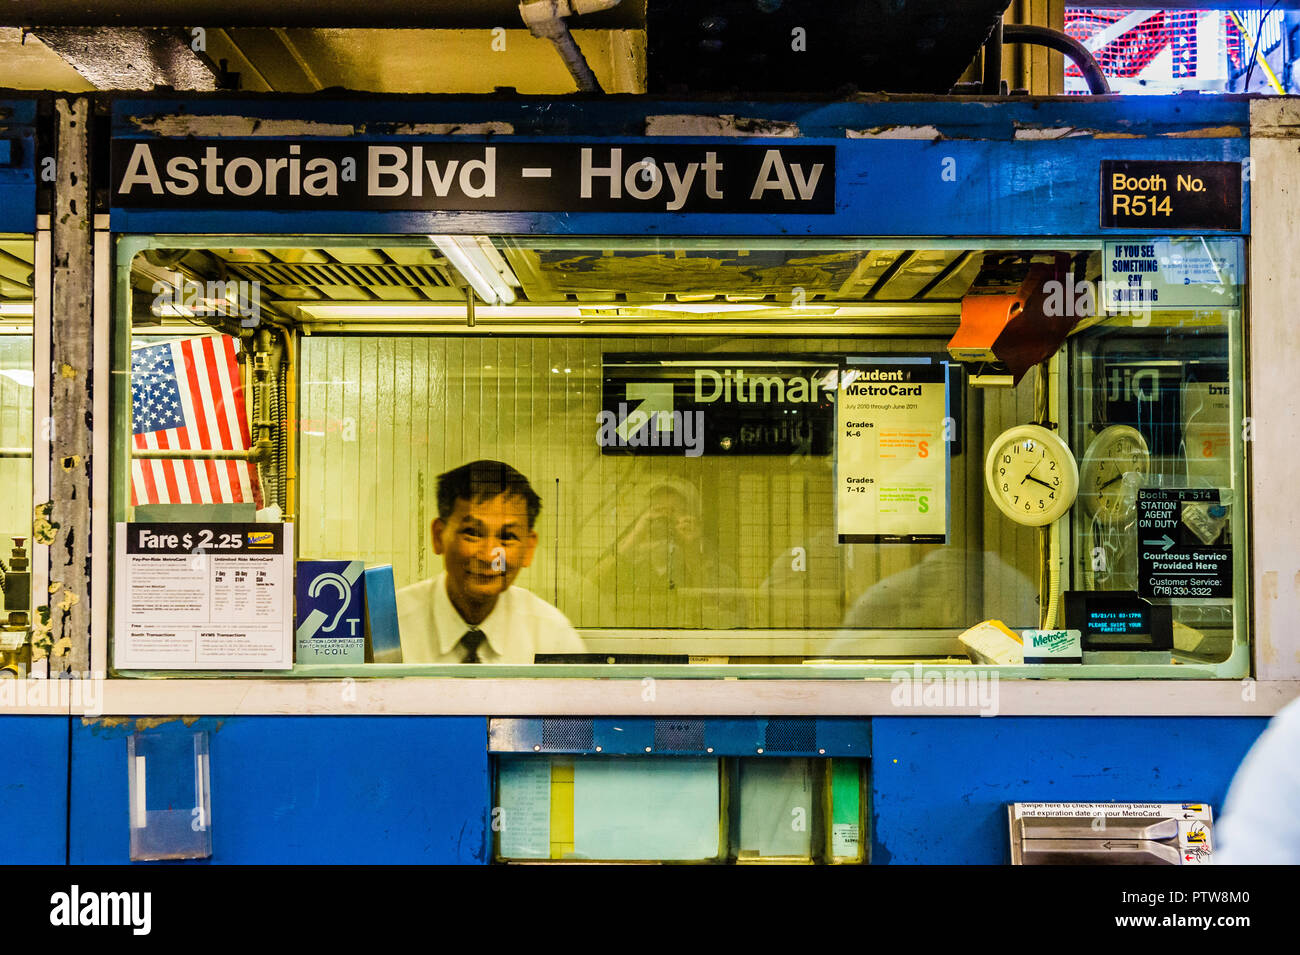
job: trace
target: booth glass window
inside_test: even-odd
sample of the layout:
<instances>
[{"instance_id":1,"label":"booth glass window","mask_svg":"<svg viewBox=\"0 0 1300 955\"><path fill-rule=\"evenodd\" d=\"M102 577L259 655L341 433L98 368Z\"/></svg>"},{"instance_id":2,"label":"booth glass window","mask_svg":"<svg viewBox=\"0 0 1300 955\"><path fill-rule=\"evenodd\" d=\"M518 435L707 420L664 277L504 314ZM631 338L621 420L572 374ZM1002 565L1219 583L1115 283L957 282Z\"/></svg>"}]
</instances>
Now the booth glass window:
<instances>
[{"instance_id":1,"label":"booth glass window","mask_svg":"<svg viewBox=\"0 0 1300 955\"><path fill-rule=\"evenodd\" d=\"M117 389L116 520L151 525L283 525L296 571L293 674L401 663L392 673L510 674L513 666L689 668L698 675L886 676L904 662L999 666L1023 676L1238 676L1247 672L1242 330L1244 243L1236 238L1168 237L1102 240L669 239L512 236L212 238L153 236L119 240L117 369L131 385ZM124 607L120 540L115 640L142 620Z\"/></svg>"},{"instance_id":2,"label":"booth glass window","mask_svg":"<svg viewBox=\"0 0 1300 955\"><path fill-rule=\"evenodd\" d=\"M33 397L34 393L33 332L34 245L31 236L0 235L0 488L0 558L0 665L5 673L25 673L31 662L30 631L31 595L30 559L33 527Z\"/></svg>"}]
</instances>

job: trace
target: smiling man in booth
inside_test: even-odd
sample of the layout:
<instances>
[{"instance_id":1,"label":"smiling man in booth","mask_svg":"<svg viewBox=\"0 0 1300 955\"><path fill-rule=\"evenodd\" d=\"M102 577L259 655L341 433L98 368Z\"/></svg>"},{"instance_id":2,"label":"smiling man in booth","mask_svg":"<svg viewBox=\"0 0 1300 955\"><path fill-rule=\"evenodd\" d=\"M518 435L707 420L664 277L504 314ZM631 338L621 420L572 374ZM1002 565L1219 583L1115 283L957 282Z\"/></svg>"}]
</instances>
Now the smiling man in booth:
<instances>
[{"instance_id":1,"label":"smiling man in booth","mask_svg":"<svg viewBox=\"0 0 1300 955\"><path fill-rule=\"evenodd\" d=\"M514 583L521 570L531 564L539 539L534 527L542 503L524 475L503 462L479 459L438 476L436 496L439 516L432 523L433 552L443 557L444 573L404 588L396 594L403 663L477 663L530 664L537 653L582 653L586 647L568 619L555 607Z\"/></svg>"}]
</instances>

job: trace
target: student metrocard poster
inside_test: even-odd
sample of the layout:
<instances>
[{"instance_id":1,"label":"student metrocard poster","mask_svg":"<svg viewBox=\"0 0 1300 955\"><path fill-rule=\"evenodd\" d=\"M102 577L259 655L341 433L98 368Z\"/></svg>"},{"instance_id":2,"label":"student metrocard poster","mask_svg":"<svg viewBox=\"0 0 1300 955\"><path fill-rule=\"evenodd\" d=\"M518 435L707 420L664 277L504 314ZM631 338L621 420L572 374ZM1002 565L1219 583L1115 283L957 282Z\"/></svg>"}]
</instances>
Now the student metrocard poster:
<instances>
[{"instance_id":1,"label":"student metrocard poster","mask_svg":"<svg viewBox=\"0 0 1300 955\"><path fill-rule=\"evenodd\" d=\"M839 543L946 543L949 518L949 453L954 425L949 409L946 363L925 358L850 359L840 368L835 449L837 496L837 531Z\"/></svg>"}]
</instances>

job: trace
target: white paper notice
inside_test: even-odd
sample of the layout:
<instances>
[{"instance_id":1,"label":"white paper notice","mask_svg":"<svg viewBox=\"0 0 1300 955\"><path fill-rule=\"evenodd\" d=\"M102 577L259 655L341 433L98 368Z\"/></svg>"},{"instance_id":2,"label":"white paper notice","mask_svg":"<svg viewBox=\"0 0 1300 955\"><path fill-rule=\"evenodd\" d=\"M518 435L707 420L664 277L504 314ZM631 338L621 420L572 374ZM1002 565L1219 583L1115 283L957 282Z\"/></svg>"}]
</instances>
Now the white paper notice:
<instances>
[{"instance_id":1,"label":"white paper notice","mask_svg":"<svg viewBox=\"0 0 1300 955\"><path fill-rule=\"evenodd\" d=\"M116 608L114 638L114 664L117 669L289 669L292 665L293 559L292 524L138 524L118 523L116 541Z\"/></svg>"},{"instance_id":2,"label":"white paper notice","mask_svg":"<svg viewBox=\"0 0 1300 955\"><path fill-rule=\"evenodd\" d=\"M955 425L948 414L945 364L927 361L851 363L841 369L837 408L836 462L837 490L837 530L840 543L946 542L948 526L948 446Z\"/></svg>"},{"instance_id":3,"label":"white paper notice","mask_svg":"<svg viewBox=\"0 0 1300 955\"><path fill-rule=\"evenodd\" d=\"M529 858L550 858L550 820L551 764L549 759L542 757L501 757L498 768L498 805L493 824L499 833L499 851L502 858L512 859Z\"/></svg>"}]
</instances>

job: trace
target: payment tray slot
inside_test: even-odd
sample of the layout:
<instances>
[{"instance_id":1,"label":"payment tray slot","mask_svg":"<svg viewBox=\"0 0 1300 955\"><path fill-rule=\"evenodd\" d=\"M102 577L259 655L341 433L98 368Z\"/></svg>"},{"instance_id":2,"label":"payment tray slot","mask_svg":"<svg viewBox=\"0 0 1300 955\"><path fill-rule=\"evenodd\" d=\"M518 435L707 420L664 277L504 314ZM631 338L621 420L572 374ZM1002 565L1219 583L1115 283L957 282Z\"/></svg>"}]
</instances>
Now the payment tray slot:
<instances>
[{"instance_id":1,"label":"payment tray slot","mask_svg":"<svg viewBox=\"0 0 1300 955\"><path fill-rule=\"evenodd\" d=\"M1207 804L1168 804L1016 803L1008 806L1011 860L1012 865L1181 865L1204 864L1212 862L1212 812Z\"/></svg>"}]
</instances>

